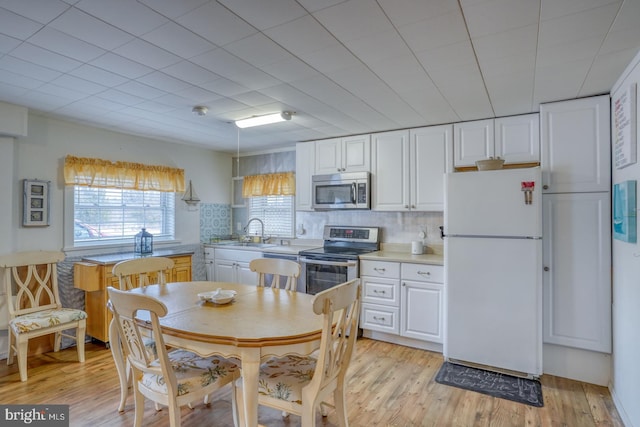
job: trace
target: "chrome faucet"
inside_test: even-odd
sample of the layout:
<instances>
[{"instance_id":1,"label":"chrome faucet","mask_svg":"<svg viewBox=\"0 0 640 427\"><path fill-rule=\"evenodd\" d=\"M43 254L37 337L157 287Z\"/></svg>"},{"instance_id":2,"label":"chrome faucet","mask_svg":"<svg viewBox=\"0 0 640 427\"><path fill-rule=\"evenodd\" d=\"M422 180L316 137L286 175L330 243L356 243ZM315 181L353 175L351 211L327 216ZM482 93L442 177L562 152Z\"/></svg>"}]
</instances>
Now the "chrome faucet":
<instances>
[{"instance_id":1,"label":"chrome faucet","mask_svg":"<svg viewBox=\"0 0 640 427\"><path fill-rule=\"evenodd\" d=\"M260 223L261 227L261 242L264 243L265 241L264 228L264 224L262 220L256 217L249 219L243 230L246 233L248 229L250 224L254 221L258 221Z\"/></svg>"}]
</instances>

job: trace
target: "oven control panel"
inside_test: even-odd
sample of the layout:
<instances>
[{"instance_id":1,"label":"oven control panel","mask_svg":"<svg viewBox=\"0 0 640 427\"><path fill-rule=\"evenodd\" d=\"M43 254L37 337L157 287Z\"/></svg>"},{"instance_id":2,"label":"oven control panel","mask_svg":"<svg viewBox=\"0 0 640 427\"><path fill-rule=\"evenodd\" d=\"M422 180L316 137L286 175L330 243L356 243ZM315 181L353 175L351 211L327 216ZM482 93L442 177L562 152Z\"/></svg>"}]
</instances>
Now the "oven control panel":
<instances>
[{"instance_id":1,"label":"oven control panel","mask_svg":"<svg viewBox=\"0 0 640 427\"><path fill-rule=\"evenodd\" d=\"M338 226L325 226L323 239L327 240L361 242L369 242L378 243L378 227L360 227Z\"/></svg>"}]
</instances>

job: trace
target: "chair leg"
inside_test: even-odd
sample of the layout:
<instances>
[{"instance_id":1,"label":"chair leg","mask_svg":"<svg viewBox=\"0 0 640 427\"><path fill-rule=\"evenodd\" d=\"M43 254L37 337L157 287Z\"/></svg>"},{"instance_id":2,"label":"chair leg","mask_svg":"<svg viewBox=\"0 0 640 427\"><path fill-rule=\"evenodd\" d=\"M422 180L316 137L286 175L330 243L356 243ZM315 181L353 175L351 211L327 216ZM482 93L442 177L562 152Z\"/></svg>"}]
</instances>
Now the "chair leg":
<instances>
[{"instance_id":1,"label":"chair leg","mask_svg":"<svg viewBox=\"0 0 640 427\"><path fill-rule=\"evenodd\" d=\"M134 394L135 410L134 427L141 427L143 419L144 411L144 396L136 389L137 385L134 385Z\"/></svg>"},{"instance_id":2,"label":"chair leg","mask_svg":"<svg viewBox=\"0 0 640 427\"><path fill-rule=\"evenodd\" d=\"M181 423L181 414L180 409L174 399L174 401L173 402L169 402L169 417L170 427L180 427Z\"/></svg>"},{"instance_id":3,"label":"chair leg","mask_svg":"<svg viewBox=\"0 0 640 427\"><path fill-rule=\"evenodd\" d=\"M27 362L28 344L28 340L17 337L17 348L18 364L21 381L23 382L27 381Z\"/></svg>"},{"instance_id":4,"label":"chair leg","mask_svg":"<svg viewBox=\"0 0 640 427\"><path fill-rule=\"evenodd\" d=\"M57 332L53 335L55 336L54 343L54 352L58 352L60 350L62 337L62 333L61 332Z\"/></svg>"},{"instance_id":5,"label":"chair leg","mask_svg":"<svg viewBox=\"0 0 640 427\"><path fill-rule=\"evenodd\" d=\"M346 390L343 383L342 385L339 381L336 388L334 391L334 400L335 410L338 421L338 425L342 427L348 427L348 421L346 409L346 398L345 394Z\"/></svg>"},{"instance_id":6,"label":"chair leg","mask_svg":"<svg viewBox=\"0 0 640 427\"><path fill-rule=\"evenodd\" d=\"M76 342L78 355L78 359L81 363L85 362L85 336L86 324L81 325L77 328L76 335Z\"/></svg>"},{"instance_id":7,"label":"chair leg","mask_svg":"<svg viewBox=\"0 0 640 427\"><path fill-rule=\"evenodd\" d=\"M122 348L122 344L117 330L117 326L114 320L112 320L109 326L109 337L111 345L109 346L113 357L119 379L120 387L120 402L118 408L118 412L123 412L125 408L128 392L130 373L131 369L127 361L125 361ZM78 341L78 352L79 348L80 343Z\"/></svg>"},{"instance_id":8,"label":"chair leg","mask_svg":"<svg viewBox=\"0 0 640 427\"><path fill-rule=\"evenodd\" d=\"M9 365L13 364L14 358L14 349L16 345L16 337L10 327L8 330L8 338L9 338L7 358L7 365Z\"/></svg>"}]
</instances>

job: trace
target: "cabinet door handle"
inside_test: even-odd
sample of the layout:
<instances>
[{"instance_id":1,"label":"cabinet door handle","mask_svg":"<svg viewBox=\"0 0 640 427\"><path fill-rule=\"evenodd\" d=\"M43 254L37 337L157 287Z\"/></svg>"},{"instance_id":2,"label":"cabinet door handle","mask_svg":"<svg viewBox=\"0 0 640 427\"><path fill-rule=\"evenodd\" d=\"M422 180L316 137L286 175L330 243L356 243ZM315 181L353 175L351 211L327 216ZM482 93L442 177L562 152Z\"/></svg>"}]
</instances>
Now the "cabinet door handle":
<instances>
[{"instance_id":1,"label":"cabinet door handle","mask_svg":"<svg viewBox=\"0 0 640 427\"><path fill-rule=\"evenodd\" d=\"M428 271L424 272L426 271L418 271L417 273L421 275L425 275L430 276L430 272Z\"/></svg>"},{"instance_id":2,"label":"cabinet door handle","mask_svg":"<svg viewBox=\"0 0 640 427\"><path fill-rule=\"evenodd\" d=\"M409 205L405 205L404 207L405 209L409 209Z\"/></svg>"},{"instance_id":3,"label":"cabinet door handle","mask_svg":"<svg viewBox=\"0 0 640 427\"><path fill-rule=\"evenodd\" d=\"M546 272L550 271L550 268L547 266L546 266L542 269Z\"/></svg>"},{"instance_id":4,"label":"cabinet door handle","mask_svg":"<svg viewBox=\"0 0 640 427\"><path fill-rule=\"evenodd\" d=\"M383 317L381 317L373 316L373 320L378 321L384 322L386 319Z\"/></svg>"},{"instance_id":5,"label":"cabinet door handle","mask_svg":"<svg viewBox=\"0 0 640 427\"><path fill-rule=\"evenodd\" d=\"M378 267L374 268L375 271L380 272L384 272L387 270L384 268L376 268Z\"/></svg>"},{"instance_id":6,"label":"cabinet door handle","mask_svg":"<svg viewBox=\"0 0 640 427\"><path fill-rule=\"evenodd\" d=\"M411 208L414 209L415 209L415 205L411 205Z\"/></svg>"},{"instance_id":7,"label":"cabinet door handle","mask_svg":"<svg viewBox=\"0 0 640 427\"><path fill-rule=\"evenodd\" d=\"M379 294L377 293L381 294L385 294L387 292L383 290L373 290L374 293Z\"/></svg>"},{"instance_id":8,"label":"cabinet door handle","mask_svg":"<svg viewBox=\"0 0 640 427\"><path fill-rule=\"evenodd\" d=\"M543 185L543 189L547 190L548 188L549 190L549 185L545 185L547 184Z\"/></svg>"}]
</instances>

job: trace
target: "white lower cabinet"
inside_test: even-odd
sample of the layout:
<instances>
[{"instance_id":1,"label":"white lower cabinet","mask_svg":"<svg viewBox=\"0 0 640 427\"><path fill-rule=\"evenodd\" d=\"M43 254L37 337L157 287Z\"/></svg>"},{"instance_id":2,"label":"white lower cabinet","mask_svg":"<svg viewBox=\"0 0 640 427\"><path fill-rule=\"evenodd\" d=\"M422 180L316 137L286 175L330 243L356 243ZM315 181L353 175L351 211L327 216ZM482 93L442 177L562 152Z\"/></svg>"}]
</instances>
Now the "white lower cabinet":
<instances>
[{"instance_id":1,"label":"white lower cabinet","mask_svg":"<svg viewBox=\"0 0 640 427\"><path fill-rule=\"evenodd\" d=\"M443 277L444 271L442 266L421 264L380 261L361 260L361 277L363 288L363 300L360 325L365 331L381 332L406 338L442 344L443 330L443 296L444 292Z\"/></svg>"},{"instance_id":2,"label":"white lower cabinet","mask_svg":"<svg viewBox=\"0 0 640 427\"><path fill-rule=\"evenodd\" d=\"M221 282L228 282L248 284L257 284L257 274L253 272L249 269L249 264L251 260L262 257L262 251L257 251L243 250L219 248L215 248L215 280Z\"/></svg>"}]
</instances>

